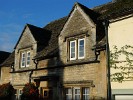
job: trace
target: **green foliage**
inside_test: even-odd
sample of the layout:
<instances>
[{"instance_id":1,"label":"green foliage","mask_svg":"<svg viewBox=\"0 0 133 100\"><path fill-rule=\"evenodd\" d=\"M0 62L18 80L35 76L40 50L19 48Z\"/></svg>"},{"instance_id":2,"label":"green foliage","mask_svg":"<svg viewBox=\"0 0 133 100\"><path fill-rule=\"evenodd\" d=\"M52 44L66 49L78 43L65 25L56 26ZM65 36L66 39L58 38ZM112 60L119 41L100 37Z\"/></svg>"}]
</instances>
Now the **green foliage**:
<instances>
[{"instance_id":1,"label":"green foliage","mask_svg":"<svg viewBox=\"0 0 133 100\"><path fill-rule=\"evenodd\" d=\"M39 95L39 93L38 89L35 85L34 83L29 83L25 84L25 85L23 89L22 98L22 100L37 100Z\"/></svg>"},{"instance_id":2,"label":"green foliage","mask_svg":"<svg viewBox=\"0 0 133 100\"><path fill-rule=\"evenodd\" d=\"M114 46L113 51L110 52L110 66L113 70L114 68L116 72L111 75L111 79L112 81L116 81L121 82L125 80L132 80L133 78L132 71L133 73L133 47L129 45L126 45L124 46L119 49L118 50L117 46Z\"/></svg>"},{"instance_id":3,"label":"green foliage","mask_svg":"<svg viewBox=\"0 0 133 100\"><path fill-rule=\"evenodd\" d=\"M10 100L13 94L14 90L13 86L9 83L4 84L0 85L0 100Z\"/></svg>"}]
</instances>

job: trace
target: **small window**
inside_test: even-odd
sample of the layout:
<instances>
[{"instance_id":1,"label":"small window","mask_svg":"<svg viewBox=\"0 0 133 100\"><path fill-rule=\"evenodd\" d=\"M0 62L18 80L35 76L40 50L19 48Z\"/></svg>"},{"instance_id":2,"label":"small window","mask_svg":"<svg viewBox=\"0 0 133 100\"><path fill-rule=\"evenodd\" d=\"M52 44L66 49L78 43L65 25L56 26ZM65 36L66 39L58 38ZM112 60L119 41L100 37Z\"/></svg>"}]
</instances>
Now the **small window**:
<instances>
[{"instance_id":1,"label":"small window","mask_svg":"<svg viewBox=\"0 0 133 100\"><path fill-rule=\"evenodd\" d=\"M31 60L30 55L30 51L24 51L26 52L22 52L21 55L21 68L28 67L29 67L30 63L30 58Z\"/></svg>"},{"instance_id":2,"label":"small window","mask_svg":"<svg viewBox=\"0 0 133 100\"><path fill-rule=\"evenodd\" d=\"M70 88L66 88L66 100L72 100L72 89Z\"/></svg>"},{"instance_id":3,"label":"small window","mask_svg":"<svg viewBox=\"0 0 133 100\"><path fill-rule=\"evenodd\" d=\"M27 54L27 62L26 66L29 66L30 64L30 51L28 51Z\"/></svg>"},{"instance_id":4,"label":"small window","mask_svg":"<svg viewBox=\"0 0 133 100\"><path fill-rule=\"evenodd\" d=\"M84 39L79 39L78 42L78 58L80 59L84 58L85 48Z\"/></svg>"},{"instance_id":5,"label":"small window","mask_svg":"<svg viewBox=\"0 0 133 100\"><path fill-rule=\"evenodd\" d=\"M80 97L81 92L80 88L74 88L74 94L73 92L74 98L74 100L80 100L81 95Z\"/></svg>"},{"instance_id":6,"label":"small window","mask_svg":"<svg viewBox=\"0 0 133 100\"><path fill-rule=\"evenodd\" d=\"M72 41L70 41L70 60L75 60L76 58L76 40Z\"/></svg>"},{"instance_id":7,"label":"small window","mask_svg":"<svg viewBox=\"0 0 133 100\"><path fill-rule=\"evenodd\" d=\"M89 100L89 88L83 88L83 100Z\"/></svg>"},{"instance_id":8,"label":"small window","mask_svg":"<svg viewBox=\"0 0 133 100\"><path fill-rule=\"evenodd\" d=\"M25 53L22 53L21 58L22 56L21 61L21 67L25 67L26 56Z\"/></svg>"},{"instance_id":9,"label":"small window","mask_svg":"<svg viewBox=\"0 0 133 100\"><path fill-rule=\"evenodd\" d=\"M65 89L65 100L89 100L89 88L85 87L70 87L69 89L69 87Z\"/></svg>"},{"instance_id":10,"label":"small window","mask_svg":"<svg viewBox=\"0 0 133 100\"><path fill-rule=\"evenodd\" d=\"M80 38L82 39L78 39L71 41L70 42L70 48L69 46L70 50L69 49L70 53L69 51L70 56L70 60L82 59L85 58L85 38Z\"/></svg>"}]
</instances>

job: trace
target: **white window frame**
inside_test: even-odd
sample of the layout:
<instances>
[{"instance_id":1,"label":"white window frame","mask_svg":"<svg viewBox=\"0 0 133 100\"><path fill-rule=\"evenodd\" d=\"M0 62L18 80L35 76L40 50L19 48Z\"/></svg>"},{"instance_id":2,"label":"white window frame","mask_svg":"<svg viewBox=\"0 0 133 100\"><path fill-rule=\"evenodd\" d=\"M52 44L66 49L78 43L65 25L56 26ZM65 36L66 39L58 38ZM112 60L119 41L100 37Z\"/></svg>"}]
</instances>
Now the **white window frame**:
<instances>
[{"instance_id":1,"label":"white window frame","mask_svg":"<svg viewBox=\"0 0 133 100\"><path fill-rule=\"evenodd\" d=\"M70 89L71 91L70 95L69 93L64 94L67 96L70 96L72 100L72 88L66 88L67 90ZM66 100L67 100L67 99L66 98Z\"/></svg>"},{"instance_id":2,"label":"white window frame","mask_svg":"<svg viewBox=\"0 0 133 100\"><path fill-rule=\"evenodd\" d=\"M22 52L21 55L21 68L24 68L26 64L26 55L25 52ZM25 56L25 57L23 56L24 54ZM24 61L23 60L24 58ZM24 66L23 64L24 63Z\"/></svg>"},{"instance_id":3,"label":"white window frame","mask_svg":"<svg viewBox=\"0 0 133 100\"><path fill-rule=\"evenodd\" d=\"M77 100L75 97L78 96L80 96L78 100L80 100L81 98L81 88L79 87L74 87L73 90L73 100ZM80 93L78 94L75 93L76 90L80 90Z\"/></svg>"},{"instance_id":4,"label":"white window frame","mask_svg":"<svg viewBox=\"0 0 133 100\"><path fill-rule=\"evenodd\" d=\"M29 51L25 51L21 53L21 61L20 59L21 62L21 68L29 67L31 62L28 64L27 63L28 59L27 61L28 57L30 57L30 62L31 60L31 52ZM30 56L28 56L28 53L30 53ZM24 67L22 64L22 63L24 62ZM23 55L25 55L25 59L23 56ZM23 57L24 59L24 60L23 62Z\"/></svg>"},{"instance_id":5,"label":"white window frame","mask_svg":"<svg viewBox=\"0 0 133 100\"><path fill-rule=\"evenodd\" d=\"M31 56L31 52L29 51L27 51L26 54L26 67L29 67L30 63ZM28 56L30 58L28 61ZM27 54L30 53L30 56ZM29 64L27 64L28 62L29 61Z\"/></svg>"},{"instance_id":6,"label":"white window frame","mask_svg":"<svg viewBox=\"0 0 133 100\"><path fill-rule=\"evenodd\" d=\"M21 96L23 91L21 90L23 89L19 89L18 92L19 92L18 95L18 99L21 100Z\"/></svg>"},{"instance_id":7,"label":"white window frame","mask_svg":"<svg viewBox=\"0 0 133 100\"><path fill-rule=\"evenodd\" d=\"M71 93L66 93L65 91L65 100L67 100L66 97L67 96L71 96L71 99L69 100L77 100L75 97L77 96L81 96L80 97L78 100L81 100L81 99L86 100L82 98L84 97L82 96L88 96L89 99L90 97L90 88L88 87L66 87L65 90L66 92L66 89L71 89ZM88 93L89 94L83 93L83 89L88 89L89 90ZM76 89L81 90L79 91L81 92L76 94L75 91ZM88 98L87 100L89 100Z\"/></svg>"},{"instance_id":8,"label":"white window frame","mask_svg":"<svg viewBox=\"0 0 133 100\"><path fill-rule=\"evenodd\" d=\"M85 38L80 38L82 39L78 39L78 59L81 59L85 58ZM84 49L83 53L84 51L84 56L82 57L79 56L80 54L79 55L80 51L79 53L80 49L80 41L81 41L84 40Z\"/></svg>"},{"instance_id":9,"label":"white window frame","mask_svg":"<svg viewBox=\"0 0 133 100\"><path fill-rule=\"evenodd\" d=\"M90 95L90 89L88 87L85 87L81 89L88 89L89 90L89 93L87 94L82 92L82 96L88 96L88 99ZM86 97L85 100L87 100ZM83 90L82 91L83 91ZM84 100L84 99L83 99ZM88 100L89 100L89 99Z\"/></svg>"},{"instance_id":10,"label":"white window frame","mask_svg":"<svg viewBox=\"0 0 133 100\"><path fill-rule=\"evenodd\" d=\"M76 44L77 46L76 40L74 40L72 41L70 41L70 60L76 60L77 54L77 49L76 48L77 48ZM73 58L71 58L71 53L72 55L71 50L71 45L74 41L75 42L75 57Z\"/></svg>"}]
</instances>

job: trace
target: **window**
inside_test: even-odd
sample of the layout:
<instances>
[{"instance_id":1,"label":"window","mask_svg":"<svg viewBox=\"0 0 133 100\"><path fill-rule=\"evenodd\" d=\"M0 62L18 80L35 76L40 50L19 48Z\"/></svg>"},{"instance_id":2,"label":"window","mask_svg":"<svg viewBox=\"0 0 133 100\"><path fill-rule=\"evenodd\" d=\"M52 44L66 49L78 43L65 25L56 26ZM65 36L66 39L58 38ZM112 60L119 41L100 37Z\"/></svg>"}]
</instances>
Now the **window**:
<instances>
[{"instance_id":1,"label":"window","mask_svg":"<svg viewBox=\"0 0 133 100\"><path fill-rule=\"evenodd\" d=\"M27 52L27 60L26 65L29 66L30 64L30 52L31 51Z\"/></svg>"},{"instance_id":2,"label":"window","mask_svg":"<svg viewBox=\"0 0 133 100\"><path fill-rule=\"evenodd\" d=\"M80 88L74 88L73 91L74 89L73 93L74 91L73 96L74 94L74 100L80 100L80 91L81 93Z\"/></svg>"},{"instance_id":3,"label":"window","mask_svg":"<svg viewBox=\"0 0 133 100\"><path fill-rule=\"evenodd\" d=\"M83 38L79 39L71 41L70 42L70 60L83 59L85 56L85 39Z\"/></svg>"},{"instance_id":4,"label":"window","mask_svg":"<svg viewBox=\"0 0 133 100\"><path fill-rule=\"evenodd\" d=\"M89 100L89 88L83 88L83 100Z\"/></svg>"},{"instance_id":5,"label":"window","mask_svg":"<svg viewBox=\"0 0 133 100\"><path fill-rule=\"evenodd\" d=\"M65 100L89 100L89 88L83 88L77 87L74 87L70 88L66 88L65 91L66 91L65 94Z\"/></svg>"},{"instance_id":6,"label":"window","mask_svg":"<svg viewBox=\"0 0 133 100\"><path fill-rule=\"evenodd\" d=\"M21 63L21 67L25 67L26 56L25 53L22 53Z\"/></svg>"},{"instance_id":7,"label":"window","mask_svg":"<svg viewBox=\"0 0 133 100\"><path fill-rule=\"evenodd\" d=\"M28 67L29 67L30 63L30 51L26 51L28 52L22 52L21 55L21 68Z\"/></svg>"},{"instance_id":8,"label":"window","mask_svg":"<svg viewBox=\"0 0 133 100\"><path fill-rule=\"evenodd\" d=\"M72 41L70 41L70 60L75 60L76 58L76 40Z\"/></svg>"},{"instance_id":9,"label":"window","mask_svg":"<svg viewBox=\"0 0 133 100\"><path fill-rule=\"evenodd\" d=\"M14 100L21 100L22 90L20 89L16 89L14 90L15 96Z\"/></svg>"},{"instance_id":10,"label":"window","mask_svg":"<svg viewBox=\"0 0 133 100\"><path fill-rule=\"evenodd\" d=\"M84 44L84 39L79 39L78 42L78 58L80 59L84 58L84 51L85 53L84 49L85 51Z\"/></svg>"},{"instance_id":11,"label":"window","mask_svg":"<svg viewBox=\"0 0 133 100\"><path fill-rule=\"evenodd\" d=\"M66 100L72 100L72 89L70 88L66 88Z\"/></svg>"}]
</instances>

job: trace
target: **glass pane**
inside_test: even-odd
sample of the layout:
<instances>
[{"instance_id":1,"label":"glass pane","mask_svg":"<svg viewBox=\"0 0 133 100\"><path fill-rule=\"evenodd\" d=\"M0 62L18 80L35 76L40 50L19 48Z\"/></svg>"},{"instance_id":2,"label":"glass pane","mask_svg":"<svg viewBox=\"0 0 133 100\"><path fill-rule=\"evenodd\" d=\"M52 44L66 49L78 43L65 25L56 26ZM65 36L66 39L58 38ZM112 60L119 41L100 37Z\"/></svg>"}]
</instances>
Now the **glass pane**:
<instances>
[{"instance_id":1,"label":"glass pane","mask_svg":"<svg viewBox=\"0 0 133 100\"><path fill-rule=\"evenodd\" d=\"M75 48L71 48L71 53L73 53L74 52L75 54Z\"/></svg>"},{"instance_id":2,"label":"glass pane","mask_svg":"<svg viewBox=\"0 0 133 100\"><path fill-rule=\"evenodd\" d=\"M72 94L72 92L71 88L67 88L66 90L66 94Z\"/></svg>"},{"instance_id":3,"label":"glass pane","mask_svg":"<svg viewBox=\"0 0 133 100\"><path fill-rule=\"evenodd\" d=\"M30 52L28 52L27 56L30 56Z\"/></svg>"},{"instance_id":4,"label":"glass pane","mask_svg":"<svg viewBox=\"0 0 133 100\"><path fill-rule=\"evenodd\" d=\"M22 58L23 63L25 60L25 58Z\"/></svg>"},{"instance_id":5,"label":"glass pane","mask_svg":"<svg viewBox=\"0 0 133 100\"><path fill-rule=\"evenodd\" d=\"M84 46L80 46L79 49L79 51L84 51Z\"/></svg>"},{"instance_id":6,"label":"glass pane","mask_svg":"<svg viewBox=\"0 0 133 100\"><path fill-rule=\"evenodd\" d=\"M74 91L74 100L80 100L80 88L78 88L74 89L75 93Z\"/></svg>"},{"instance_id":7,"label":"glass pane","mask_svg":"<svg viewBox=\"0 0 133 100\"><path fill-rule=\"evenodd\" d=\"M75 53L71 53L71 58L75 58Z\"/></svg>"},{"instance_id":8,"label":"glass pane","mask_svg":"<svg viewBox=\"0 0 133 100\"><path fill-rule=\"evenodd\" d=\"M74 53L76 53L75 48L75 41L70 41L70 58L75 58L76 54Z\"/></svg>"},{"instance_id":9,"label":"glass pane","mask_svg":"<svg viewBox=\"0 0 133 100\"><path fill-rule=\"evenodd\" d=\"M27 60L30 60L30 57L28 57Z\"/></svg>"},{"instance_id":10,"label":"glass pane","mask_svg":"<svg viewBox=\"0 0 133 100\"><path fill-rule=\"evenodd\" d=\"M80 45L84 45L84 40L80 40L79 46Z\"/></svg>"},{"instance_id":11,"label":"glass pane","mask_svg":"<svg viewBox=\"0 0 133 100\"><path fill-rule=\"evenodd\" d=\"M67 88L66 91L66 100L72 100L72 89L71 88Z\"/></svg>"},{"instance_id":12,"label":"glass pane","mask_svg":"<svg viewBox=\"0 0 133 100\"><path fill-rule=\"evenodd\" d=\"M24 62L22 62L22 66L24 66Z\"/></svg>"},{"instance_id":13,"label":"glass pane","mask_svg":"<svg viewBox=\"0 0 133 100\"><path fill-rule=\"evenodd\" d=\"M22 57L25 57L25 53L24 54L23 52Z\"/></svg>"},{"instance_id":14,"label":"glass pane","mask_svg":"<svg viewBox=\"0 0 133 100\"><path fill-rule=\"evenodd\" d=\"M80 89L75 89L75 94L80 94Z\"/></svg>"},{"instance_id":15,"label":"glass pane","mask_svg":"<svg viewBox=\"0 0 133 100\"><path fill-rule=\"evenodd\" d=\"M80 100L80 95L75 95L75 99L73 100Z\"/></svg>"},{"instance_id":16,"label":"glass pane","mask_svg":"<svg viewBox=\"0 0 133 100\"><path fill-rule=\"evenodd\" d=\"M71 47L75 47L75 42L71 42Z\"/></svg>"},{"instance_id":17,"label":"glass pane","mask_svg":"<svg viewBox=\"0 0 133 100\"><path fill-rule=\"evenodd\" d=\"M79 57L84 57L84 52L79 52Z\"/></svg>"},{"instance_id":18,"label":"glass pane","mask_svg":"<svg viewBox=\"0 0 133 100\"><path fill-rule=\"evenodd\" d=\"M27 65L31 64L30 63L30 61L27 61Z\"/></svg>"},{"instance_id":19,"label":"glass pane","mask_svg":"<svg viewBox=\"0 0 133 100\"><path fill-rule=\"evenodd\" d=\"M27 52L27 65L31 64L30 63L30 52Z\"/></svg>"},{"instance_id":20,"label":"glass pane","mask_svg":"<svg viewBox=\"0 0 133 100\"><path fill-rule=\"evenodd\" d=\"M89 100L89 88L83 88L83 100Z\"/></svg>"},{"instance_id":21,"label":"glass pane","mask_svg":"<svg viewBox=\"0 0 133 100\"><path fill-rule=\"evenodd\" d=\"M83 100L89 100L89 95L83 95Z\"/></svg>"},{"instance_id":22,"label":"glass pane","mask_svg":"<svg viewBox=\"0 0 133 100\"><path fill-rule=\"evenodd\" d=\"M72 96L70 95L66 95L66 100L72 100Z\"/></svg>"},{"instance_id":23,"label":"glass pane","mask_svg":"<svg viewBox=\"0 0 133 100\"><path fill-rule=\"evenodd\" d=\"M84 40L79 40L79 47L78 45L79 50L78 48L79 52L78 50L79 57L84 57Z\"/></svg>"}]
</instances>

